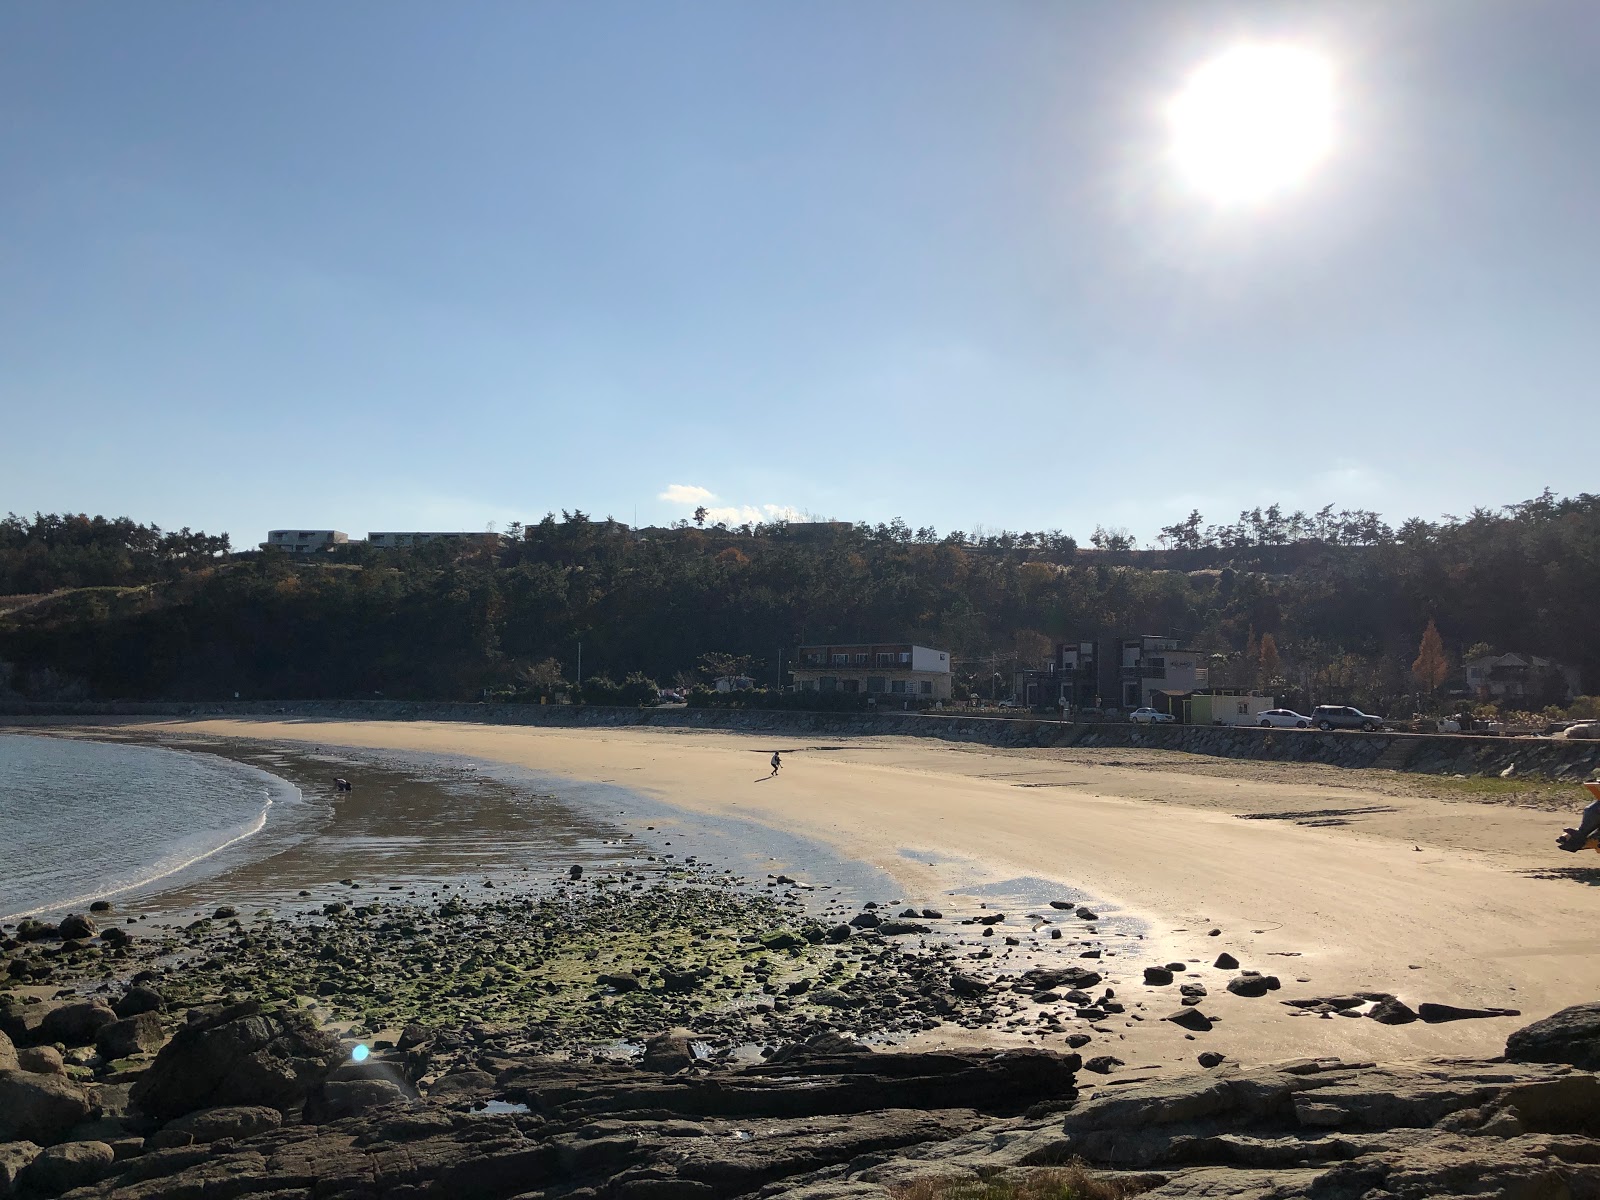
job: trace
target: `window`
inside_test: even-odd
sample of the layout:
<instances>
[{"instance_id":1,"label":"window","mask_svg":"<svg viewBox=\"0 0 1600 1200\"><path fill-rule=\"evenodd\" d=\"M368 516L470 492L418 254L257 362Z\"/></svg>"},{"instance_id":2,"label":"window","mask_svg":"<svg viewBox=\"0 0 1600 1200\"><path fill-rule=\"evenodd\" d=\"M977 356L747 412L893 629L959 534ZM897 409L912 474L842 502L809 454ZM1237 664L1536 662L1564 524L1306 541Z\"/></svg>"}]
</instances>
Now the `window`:
<instances>
[{"instance_id":1,"label":"window","mask_svg":"<svg viewBox=\"0 0 1600 1200\"><path fill-rule=\"evenodd\" d=\"M907 681L899 679L892 681L891 688L892 693L897 694L904 694L906 691L906 685Z\"/></svg>"},{"instance_id":2,"label":"window","mask_svg":"<svg viewBox=\"0 0 1600 1200\"><path fill-rule=\"evenodd\" d=\"M898 657L899 664L908 664L911 662L912 656L910 652L899 652Z\"/></svg>"},{"instance_id":3,"label":"window","mask_svg":"<svg viewBox=\"0 0 1600 1200\"><path fill-rule=\"evenodd\" d=\"M881 652L877 656L877 665L882 666L889 666L893 664L894 658L891 653Z\"/></svg>"},{"instance_id":4,"label":"window","mask_svg":"<svg viewBox=\"0 0 1600 1200\"><path fill-rule=\"evenodd\" d=\"M920 686L920 691L922 695L931 695L933 691L933 686L931 681L921 681Z\"/></svg>"},{"instance_id":5,"label":"window","mask_svg":"<svg viewBox=\"0 0 1600 1200\"><path fill-rule=\"evenodd\" d=\"M869 662L870 654L863 652L859 652L854 654L854 662L858 665L865 665Z\"/></svg>"},{"instance_id":6,"label":"window","mask_svg":"<svg viewBox=\"0 0 1600 1200\"><path fill-rule=\"evenodd\" d=\"M866 682L868 693L881 693L885 691L885 679L881 677L869 677Z\"/></svg>"},{"instance_id":7,"label":"window","mask_svg":"<svg viewBox=\"0 0 1600 1200\"><path fill-rule=\"evenodd\" d=\"M1249 715L1248 709L1249 707L1247 702L1240 701L1237 705L1237 715Z\"/></svg>"},{"instance_id":8,"label":"window","mask_svg":"<svg viewBox=\"0 0 1600 1200\"><path fill-rule=\"evenodd\" d=\"M849 661L849 656L844 653L835 653L831 655L831 665L840 665L838 666L848 665Z\"/></svg>"},{"instance_id":9,"label":"window","mask_svg":"<svg viewBox=\"0 0 1600 1200\"><path fill-rule=\"evenodd\" d=\"M813 692L817 691L817 682L813 680L806 680L801 682L800 691Z\"/></svg>"}]
</instances>

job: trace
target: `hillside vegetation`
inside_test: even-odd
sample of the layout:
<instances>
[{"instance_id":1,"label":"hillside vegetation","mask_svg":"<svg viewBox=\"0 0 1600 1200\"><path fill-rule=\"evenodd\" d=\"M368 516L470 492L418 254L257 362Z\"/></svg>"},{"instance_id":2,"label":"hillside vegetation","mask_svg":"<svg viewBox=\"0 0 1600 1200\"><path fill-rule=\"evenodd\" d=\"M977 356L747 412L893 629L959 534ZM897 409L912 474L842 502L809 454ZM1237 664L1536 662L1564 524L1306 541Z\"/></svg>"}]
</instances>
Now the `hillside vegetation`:
<instances>
[{"instance_id":1,"label":"hillside vegetation","mask_svg":"<svg viewBox=\"0 0 1600 1200\"><path fill-rule=\"evenodd\" d=\"M306 562L275 553L230 554L227 536L164 532L123 519L41 516L0 521L0 593L27 603L0 604L0 660L9 664L10 688L27 695L114 698L471 698L490 691L548 691L573 674L581 640L585 677L687 679L710 655L748 656L755 677L770 681L800 642L908 639L953 650L959 684L971 680L987 691L992 674L1048 656L1052 642L1107 632L1164 632L1216 653L1216 682L1267 685L1291 702L1349 702L1405 711L1421 687L1412 669L1427 622L1435 621L1449 661L1488 648L1541 654L1580 668L1588 691L1600 690L1600 496L1543 497L1504 509L1389 528L1369 513L1243 514L1238 525L1206 527L1199 516L1163 531L1164 550L1132 551L1123 537L1097 531L1093 550L1059 534L940 535L897 522L805 537L783 525L637 532L574 512L516 529L505 547L378 552L359 544Z\"/></svg>"}]
</instances>

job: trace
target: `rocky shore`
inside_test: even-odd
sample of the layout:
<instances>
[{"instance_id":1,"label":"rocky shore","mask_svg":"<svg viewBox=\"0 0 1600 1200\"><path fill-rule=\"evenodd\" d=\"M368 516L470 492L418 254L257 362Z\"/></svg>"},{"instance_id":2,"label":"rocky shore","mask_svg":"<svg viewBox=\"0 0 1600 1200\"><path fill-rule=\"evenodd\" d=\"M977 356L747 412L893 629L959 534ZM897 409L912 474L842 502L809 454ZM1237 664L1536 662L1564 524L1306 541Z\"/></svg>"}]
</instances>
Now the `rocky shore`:
<instances>
[{"instance_id":1,"label":"rocky shore","mask_svg":"<svg viewBox=\"0 0 1600 1200\"><path fill-rule=\"evenodd\" d=\"M934 1200L941 1196L1178 1197L1234 1196L1342 1200L1456 1196L1581 1197L1600 1193L1600 1005L1581 1006L1514 1034L1501 1060L1440 1059L1384 1065L1309 1059L1244 1070L1225 1064L1161 1081L1117 1083L1083 1075L1079 1055L1030 1050L925 1053L879 1052L834 1033L783 1046L762 1063L734 1064L701 1058L687 1036L660 1035L636 1061L565 1060L513 1050L491 1031L407 1029L399 1043L360 1062L302 1011L249 1004L194 1008L132 1082L81 1085L0 1037L0 1196L299 1200L554 1197L680 1200L793 1197L797 1200ZM436 1074L439 1048L466 1045L470 1051ZM81 1009L52 1028L91 1021Z\"/></svg>"}]
</instances>

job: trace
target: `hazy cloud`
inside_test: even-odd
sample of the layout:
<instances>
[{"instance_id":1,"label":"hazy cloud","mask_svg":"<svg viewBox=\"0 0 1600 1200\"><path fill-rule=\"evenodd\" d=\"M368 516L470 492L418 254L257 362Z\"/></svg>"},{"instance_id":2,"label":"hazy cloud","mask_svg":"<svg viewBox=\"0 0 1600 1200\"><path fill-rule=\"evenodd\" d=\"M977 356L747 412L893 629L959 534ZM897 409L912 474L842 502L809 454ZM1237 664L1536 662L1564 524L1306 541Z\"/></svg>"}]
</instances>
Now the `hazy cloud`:
<instances>
[{"instance_id":1,"label":"hazy cloud","mask_svg":"<svg viewBox=\"0 0 1600 1200\"><path fill-rule=\"evenodd\" d=\"M658 495L659 499L677 504L692 505L699 505L716 498L714 493L703 487L675 483L667 486L665 490Z\"/></svg>"},{"instance_id":2,"label":"hazy cloud","mask_svg":"<svg viewBox=\"0 0 1600 1200\"><path fill-rule=\"evenodd\" d=\"M718 522L730 525L769 523L780 521L797 521L803 518L801 512L791 506L775 504L724 506L707 508L707 520L713 524Z\"/></svg>"}]
</instances>

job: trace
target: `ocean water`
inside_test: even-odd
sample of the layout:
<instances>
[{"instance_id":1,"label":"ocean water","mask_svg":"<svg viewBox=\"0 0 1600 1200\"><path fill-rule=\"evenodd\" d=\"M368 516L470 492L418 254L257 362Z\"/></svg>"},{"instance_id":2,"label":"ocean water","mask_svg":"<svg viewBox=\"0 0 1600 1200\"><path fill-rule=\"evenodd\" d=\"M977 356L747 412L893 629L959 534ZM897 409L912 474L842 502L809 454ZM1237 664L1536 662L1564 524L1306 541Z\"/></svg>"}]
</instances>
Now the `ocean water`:
<instances>
[{"instance_id":1,"label":"ocean water","mask_svg":"<svg viewBox=\"0 0 1600 1200\"><path fill-rule=\"evenodd\" d=\"M274 807L296 804L299 790L269 772L217 757L145 745L116 744L0 733L0 921L32 913L58 911L205 871L207 863L263 830Z\"/></svg>"}]
</instances>

